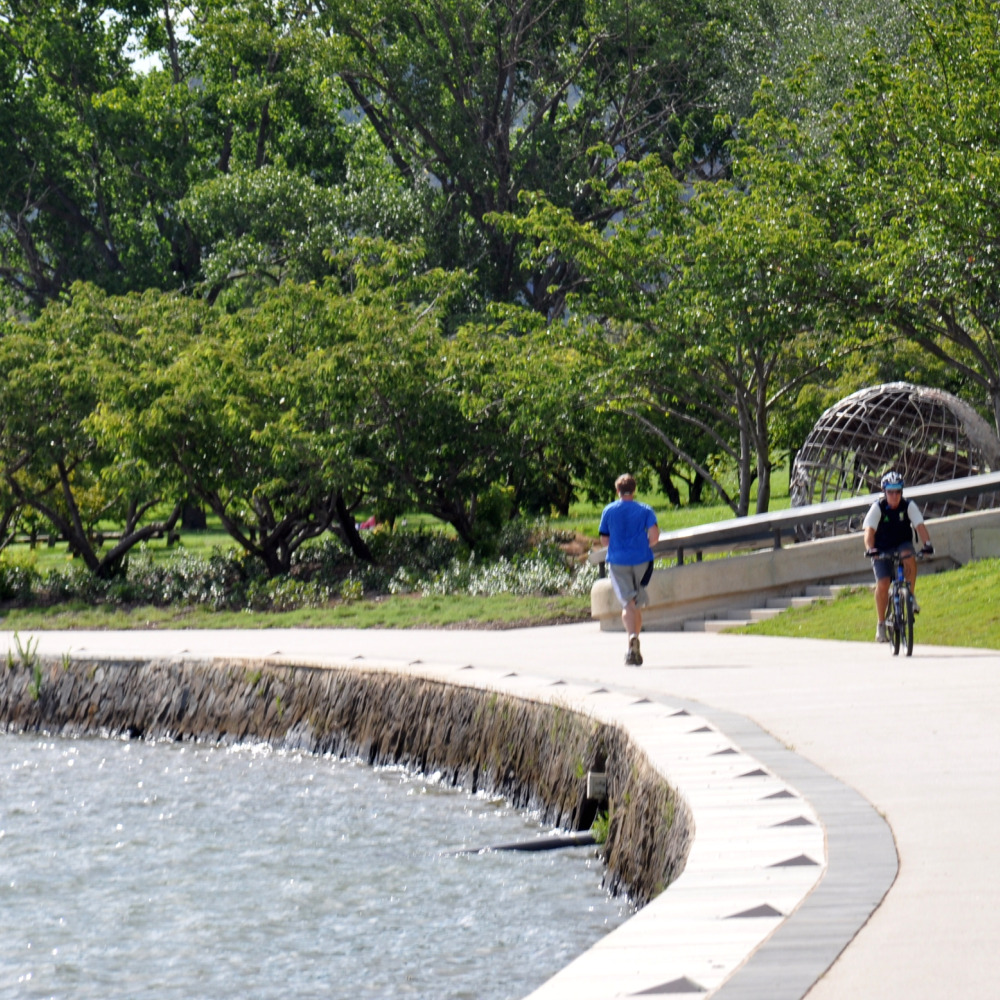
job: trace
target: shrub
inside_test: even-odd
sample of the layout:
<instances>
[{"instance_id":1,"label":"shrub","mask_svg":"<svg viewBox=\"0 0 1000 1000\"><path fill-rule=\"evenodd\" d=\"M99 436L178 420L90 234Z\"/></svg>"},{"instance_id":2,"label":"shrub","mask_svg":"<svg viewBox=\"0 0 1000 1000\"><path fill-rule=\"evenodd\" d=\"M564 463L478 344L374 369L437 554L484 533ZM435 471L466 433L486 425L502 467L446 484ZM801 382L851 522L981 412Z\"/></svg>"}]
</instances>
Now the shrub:
<instances>
[{"instance_id":1,"label":"shrub","mask_svg":"<svg viewBox=\"0 0 1000 1000\"><path fill-rule=\"evenodd\" d=\"M41 578L36 568L29 562L9 553L4 553L0 558L0 600L26 603L31 601Z\"/></svg>"},{"instance_id":2,"label":"shrub","mask_svg":"<svg viewBox=\"0 0 1000 1000\"><path fill-rule=\"evenodd\" d=\"M43 578L32 564L5 556L0 559L0 599L25 604L34 601L47 604L78 601L90 604L139 605L202 604L217 610L282 610L322 606L336 597L349 602L376 593L468 594L472 596L587 594L598 572L594 566L571 567L543 521L509 520L496 535L497 558L487 560L467 551L457 538L426 528L379 528L365 536L376 561L375 565L358 561L337 536L329 535L299 549L289 577L269 579L262 564L236 550L215 550L209 556L195 555L180 547L157 561L143 545L132 551L118 576L108 580L98 578L79 562L52 570Z\"/></svg>"}]
</instances>

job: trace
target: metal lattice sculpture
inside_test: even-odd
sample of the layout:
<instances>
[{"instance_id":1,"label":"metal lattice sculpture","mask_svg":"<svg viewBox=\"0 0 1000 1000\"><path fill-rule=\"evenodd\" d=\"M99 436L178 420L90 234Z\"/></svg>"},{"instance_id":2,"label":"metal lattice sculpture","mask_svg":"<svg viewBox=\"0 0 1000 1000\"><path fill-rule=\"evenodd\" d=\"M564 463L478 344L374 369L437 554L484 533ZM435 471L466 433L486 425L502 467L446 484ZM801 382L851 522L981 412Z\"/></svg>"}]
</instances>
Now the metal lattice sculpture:
<instances>
[{"instance_id":1,"label":"metal lattice sculpture","mask_svg":"<svg viewBox=\"0 0 1000 1000\"><path fill-rule=\"evenodd\" d=\"M906 485L915 486L1000 470L1000 439L972 407L947 391L896 382L861 389L823 412L796 457L789 486L793 507L879 492L881 475L890 468L902 473ZM924 515L931 518L999 505L996 492L968 498L961 497L924 505ZM859 523L815 525L812 536L859 529Z\"/></svg>"}]
</instances>

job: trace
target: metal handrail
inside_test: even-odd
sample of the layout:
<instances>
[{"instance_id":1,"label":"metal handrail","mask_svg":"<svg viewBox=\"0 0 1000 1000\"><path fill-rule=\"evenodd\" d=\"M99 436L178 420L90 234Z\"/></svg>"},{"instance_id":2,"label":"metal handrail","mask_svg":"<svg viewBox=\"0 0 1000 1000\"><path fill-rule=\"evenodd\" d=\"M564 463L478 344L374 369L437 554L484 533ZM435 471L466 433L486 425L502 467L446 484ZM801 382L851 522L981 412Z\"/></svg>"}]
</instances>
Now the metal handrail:
<instances>
[{"instance_id":1,"label":"metal handrail","mask_svg":"<svg viewBox=\"0 0 1000 1000\"><path fill-rule=\"evenodd\" d=\"M696 552L698 559L704 552L721 551L760 547L763 542L780 549L784 536L794 535L799 528L819 522L844 519L867 511L871 505L881 497L881 492L871 495L847 498L706 524L662 534L653 548L654 557L676 552L678 564L683 564L685 550ZM1000 490L1000 472L906 488L906 499L927 502L974 496ZM607 551L606 547L593 548L588 557L589 562L603 567Z\"/></svg>"}]
</instances>

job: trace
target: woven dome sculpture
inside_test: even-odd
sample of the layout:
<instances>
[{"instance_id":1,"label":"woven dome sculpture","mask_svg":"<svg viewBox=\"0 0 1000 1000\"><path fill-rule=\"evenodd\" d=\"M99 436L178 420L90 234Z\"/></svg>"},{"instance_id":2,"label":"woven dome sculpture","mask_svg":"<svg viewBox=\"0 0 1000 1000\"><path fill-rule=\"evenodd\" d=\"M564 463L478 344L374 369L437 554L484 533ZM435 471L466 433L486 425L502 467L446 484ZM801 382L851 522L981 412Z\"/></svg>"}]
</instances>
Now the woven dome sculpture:
<instances>
[{"instance_id":1,"label":"woven dome sculpture","mask_svg":"<svg viewBox=\"0 0 1000 1000\"><path fill-rule=\"evenodd\" d=\"M961 399L945 391L898 381L859 390L823 412L796 456L790 486L792 507L879 492L881 475L891 468L901 473L908 487L1000 470L1000 440L986 421ZM922 506L926 517L936 517L998 505L996 492L967 498L961 497ZM858 528L857 524L828 525L814 527L813 536Z\"/></svg>"}]
</instances>

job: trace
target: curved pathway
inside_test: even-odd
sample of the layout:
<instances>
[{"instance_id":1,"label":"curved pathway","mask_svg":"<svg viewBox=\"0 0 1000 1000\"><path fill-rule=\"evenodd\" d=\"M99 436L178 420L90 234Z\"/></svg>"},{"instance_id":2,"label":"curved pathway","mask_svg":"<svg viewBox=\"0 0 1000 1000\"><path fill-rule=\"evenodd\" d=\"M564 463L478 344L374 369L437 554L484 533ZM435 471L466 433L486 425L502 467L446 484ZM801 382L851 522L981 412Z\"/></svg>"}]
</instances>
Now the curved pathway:
<instances>
[{"instance_id":1,"label":"curved pathway","mask_svg":"<svg viewBox=\"0 0 1000 1000\"><path fill-rule=\"evenodd\" d=\"M936 1000L943 995L994 996L1000 977L1000 869L996 835L1000 815L1000 653L916 646L913 658L893 658L877 645L690 633L648 633L643 636L644 667L638 669L621 666L624 638L588 624L498 632L420 631L340 631L39 633L42 651L153 656L176 655L277 656L295 661L431 664L442 670L474 666L498 679L511 672L636 698L700 714L737 746L795 787L810 803L826 829L829 870L789 921L780 924L743 966L710 993L721 998L807 996L812 1000L877 997L881 1000ZM649 995L688 992L696 985L677 978L645 992ZM893 883L892 847L878 814L888 822L900 863ZM866 923L864 916L892 886Z\"/></svg>"}]
</instances>

